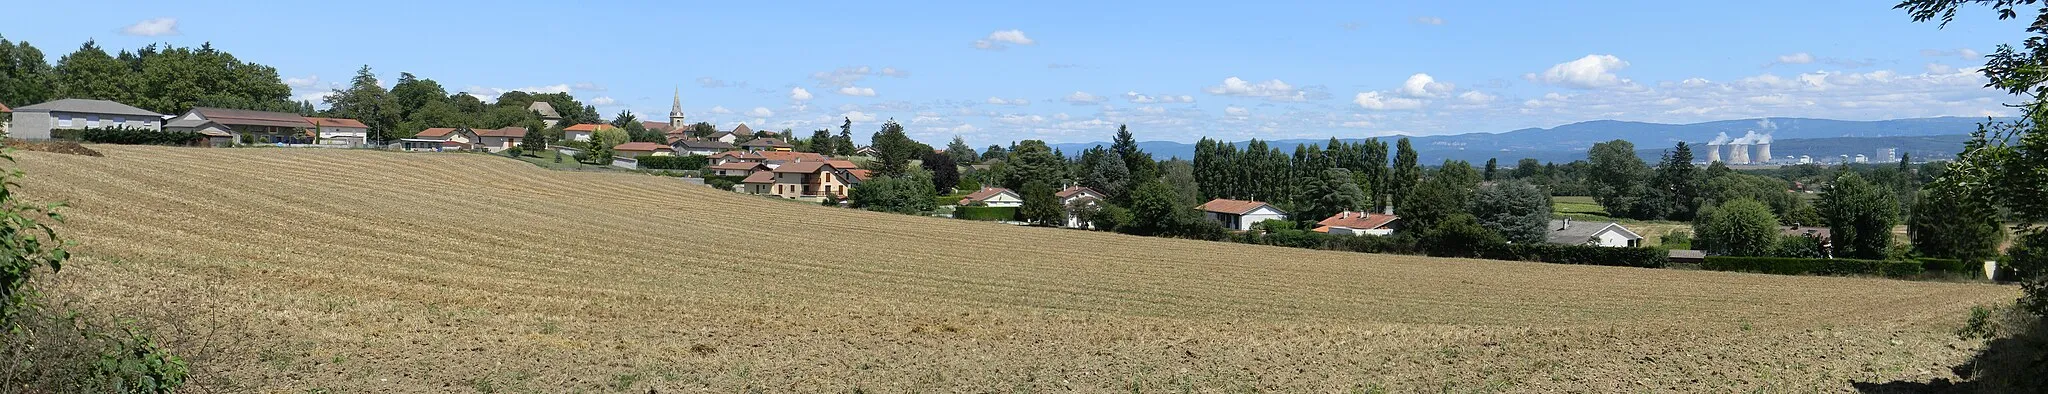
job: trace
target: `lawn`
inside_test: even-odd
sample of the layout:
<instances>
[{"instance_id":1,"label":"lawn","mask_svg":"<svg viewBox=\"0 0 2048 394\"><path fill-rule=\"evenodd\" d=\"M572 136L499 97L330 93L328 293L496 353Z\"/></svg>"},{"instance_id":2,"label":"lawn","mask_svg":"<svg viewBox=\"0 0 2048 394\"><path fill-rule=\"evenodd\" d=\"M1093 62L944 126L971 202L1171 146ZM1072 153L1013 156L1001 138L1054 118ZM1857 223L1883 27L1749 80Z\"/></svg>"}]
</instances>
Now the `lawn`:
<instances>
[{"instance_id":1,"label":"lawn","mask_svg":"<svg viewBox=\"0 0 2048 394\"><path fill-rule=\"evenodd\" d=\"M1553 210L1554 216L1586 221L1616 222L1644 237L1643 246L1653 247L1661 245L1661 237L1674 231L1691 231L1691 223L1672 221L1647 221L1609 217L1605 211L1592 197L1580 196L1553 197Z\"/></svg>"},{"instance_id":2,"label":"lawn","mask_svg":"<svg viewBox=\"0 0 2048 394\"><path fill-rule=\"evenodd\" d=\"M485 156L312 149L207 149L94 145L105 158L19 151L22 197L71 203L60 231L79 245L45 293L97 315L118 316L158 327L208 329L163 331L165 347L192 357L197 392L1841 392L1852 383L1957 379L1951 370L1983 346L1954 336L1972 306L2011 301L2019 291L2012 286L1564 265L1352 253L1143 237L879 213L778 202L638 174L552 171Z\"/></svg>"},{"instance_id":3,"label":"lawn","mask_svg":"<svg viewBox=\"0 0 2048 394\"><path fill-rule=\"evenodd\" d=\"M560 163L555 162L556 152L552 151L540 152L537 156L530 156L522 155L515 159L549 169L571 171L606 171L631 172L629 170L607 165L598 165L586 164L578 162L568 155L562 155ZM491 154L495 156L503 158L503 154Z\"/></svg>"}]
</instances>

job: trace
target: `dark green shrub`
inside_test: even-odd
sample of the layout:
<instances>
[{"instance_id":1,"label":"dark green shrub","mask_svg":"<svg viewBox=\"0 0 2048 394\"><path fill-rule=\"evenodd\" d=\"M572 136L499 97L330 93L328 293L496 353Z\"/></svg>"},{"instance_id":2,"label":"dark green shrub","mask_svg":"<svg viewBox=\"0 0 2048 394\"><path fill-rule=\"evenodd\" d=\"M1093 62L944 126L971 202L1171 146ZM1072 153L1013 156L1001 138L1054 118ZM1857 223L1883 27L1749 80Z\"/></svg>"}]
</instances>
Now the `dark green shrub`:
<instances>
[{"instance_id":1,"label":"dark green shrub","mask_svg":"<svg viewBox=\"0 0 2048 394\"><path fill-rule=\"evenodd\" d=\"M1827 257L1822 253L1821 244L1823 238L1794 235L1781 235L1776 244L1771 250L1768 257L1795 258L1822 258Z\"/></svg>"},{"instance_id":2,"label":"dark green shrub","mask_svg":"<svg viewBox=\"0 0 2048 394\"><path fill-rule=\"evenodd\" d=\"M1962 260L1952 259L1930 258L1922 258L1917 260L1921 263L1924 271L1935 272L1970 273L1981 270L1981 267L1973 267Z\"/></svg>"},{"instance_id":3,"label":"dark green shrub","mask_svg":"<svg viewBox=\"0 0 2048 394\"><path fill-rule=\"evenodd\" d=\"M733 188L738 184L727 177L708 177L704 180L706 185L715 189L726 191L733 191Z\"/></svg>"},{"instance_id":4,"label":"dark green shrub","mask_svg":"<svg viewBox=\"0 0 2048 394\"><path fill-rule=\"evenodd\" d=\"M86 142L116 144L143 145L193 145L204 139L204 135L194 132L172 131L157 131L153 130L121 127L111 128L91 128L79 130L79 134L77 138Z\"/></svg>"},{"instance_id":5,"label":"dark green shrub","mask_svg":"<svg viewBox=\"0 0 2048 394\"><path fill-rule=\"evenodd\" d=\"M1389 236L1331 236L1327 245L1328 249L1366 253L1415 254L1420 254L1417 243L1417 238L1410 233L1399 233Z\"/></svg>"},{"instance_id":6,"label":"dark green shrub","mask_svg":"<svg viewBox=\"0 0 2048 394\"><path fill-rule=\"evenodd\" d=\"M1488 259L1541 262L1559 264L1613 266L1648 268L1662 268L1668 265L1670 259L1666 250L1654 248L1627 248L1539 243L1541 244L1495 244L1485 245L1479 248L1479 257Z\"/></svg>"},{"instance_id":7,"label":"dark green shrub","mask_svg":"<svg viewBox=\"0 0 2048 394\"><path fill-rule=\"evenodd\" d=\"M1789 275L1822 275L1833 276L1864 275L1894 277L1902 277L1922 274L1924 270L1921 263L1909 261L1892 261L1845 259L1825 259L1758 257L1709 256L1702 265L1702 269L1718 271L1731 271Z\"/></svg>"},{"instance_id":8,"label":"dark green shrub","mask_svg":"<svg viewBox=\"0 0 2048 394\"><path fill-rule=\"evenodd\" d=\"M956 194L952 195L947 195L934 197L934 204L939 206L954 205L959 205L960 200L966 197L968 194Z\"/></svg>"},{"instance_id":9,"label":"dark green shrub","mask_svg":"<svg viewBox=\"0 0 2048 394\"><path fill-rule=\"evenodd\" d=\"M955 218L968 220L989 221L1012 221L1016 220L1018 212L1018 207L961 206L955 209L954 214Z\"/></svg>"},{"instance_id":10,"label":"dark green shrub","mask_svg":"<svg viewBox=\"0 0 2048 394\"><path fill-rule=\"evenodd\" d=\"M708 162L708 157L697 155L688 155L684 156L643 156L638 158L638 168L642 169L665 170L701 170Z\"/></svg>"}]
</instances>

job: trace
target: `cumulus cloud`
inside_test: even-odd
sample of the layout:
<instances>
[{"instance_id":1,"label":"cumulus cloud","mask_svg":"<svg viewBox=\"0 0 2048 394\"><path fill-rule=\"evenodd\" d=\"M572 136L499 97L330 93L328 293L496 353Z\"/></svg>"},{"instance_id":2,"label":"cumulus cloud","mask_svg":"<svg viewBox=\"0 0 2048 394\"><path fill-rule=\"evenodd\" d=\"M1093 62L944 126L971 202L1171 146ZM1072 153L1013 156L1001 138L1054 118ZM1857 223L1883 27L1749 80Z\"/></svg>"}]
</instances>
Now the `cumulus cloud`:
<instances>
[{"instance_id":1,"label":"cumulus cloud","mask_svg":"<svg viewBox=\"0 0 2048 394\"><path fill-rule=\"evenodd\" d=\"M1233 116L1246 116L1250 114L1249 110L1245 108L1233 106L1227 106L1224 110L1226 114Z\"/></svg>"},{"instance_id":2,"label":"cumulus cloud","mask_svg":"<svg viewBox=\"0 0 2048 394\"><path fill-rule=\"evenodd\" d=\"M1030 100L1022 98L1008 99L992 96L987 99L985 103L997 105L1022 106L1026 106L1030 104Z\"/></svg>"},{"instance_id":3,"label":"cumulus cloud","mask_svg":"<svg viewBox=\"0 0 2048 394\"><path fill-rule=\"evenodd\" d=\"M1206 93L1217 95L1261 98L1272 101L1293 102L1298 102L1324 98L1327 94L1294 86L1277 79L1254 83L1234 76L1225 79L1222 84L1203 88Z\"/></svg>"},{"instance_id":4,"label":"cumulus cloud","mask_svg":"<svg viewBox=\"0 0 2048 394\"><path fill-rule=\"evenodd\" d=\"M1497 96L1478 91L1468 91L1458 95L1459 100L1466 104L1477 105L1481 105L1490 103L1497 99Z\"/></svg>"},{"instance_id":5,"label":"cumulus cloud","mask_svg":"<svg viewBox=\"0 0 2048 394\"><path fill-rule=\"evenodd\" d=\"M795 87L791 89L790 98L796 101L807 101L814 98L812 94L804 88L799 87Z\"/></svg>"},{"instance_id":6,"label":"cumulus cloud","mask_svg":"<svg viewBox=\"0 0 2048 394\"><path fill-rule=\"evenodd\" d=\"M1946 57L1953 56L1971 60L1977 60L1983 55L1979 52L1969 48L1961 48L1959 49L1951 50L1925 49L1920 52L1922 56L1931 57Z\"/></svg>"},{"instance_id":7,"label":"cumulus cloud","mask_svg":"<svg viewBox=\"0 0 2048 394\"><path fill-rule=\"evenodd\" d=\"M748 85L744 82L738 82L728 81L710 77L699 77L696 81L700 87L708 88L744 87Z\"/></svg>"},{"instance_id":8,"label":"cumulus cloud","mask_svg":"<svg viewBox=\"0 0 2048 394\"><path fill-rule=\"evenodd\" d=\"M854 122L871 122L877 119L873 114L870 114L859 111L849 111L841 115L842 118L850 120Z\"/></svg>"},{"instance_id":9,"label":"cumulus cloud","mask_svg":"<svg viewBox=\"0 0 2048 394\"><path fill-rule=\"evenodd\" d=\"M1365 92L1355 95L1353 102L1363 108L1371 110L1409 110L1421 108L1423 104L1423 100L1383 95L1379 92Z\"/></svg>"},{"instance_id":10,"label":"cumulus cloud","mask_svg":"<svg viewBox=\"0 0 2048 394\"><path fill-rule=\"evenodd\" d=\"M1062 101L1076 105L1089 105L1098 104L1106 100L1104 97L1081 91L1077 91L1062 98Z\"/></svg>"},{"instance_id":11,"label":"cumulus cloud","mask_svg":"<svg viewBox=\"0 0 2048 394\"><path fill-rule=\"evenodd\" d=\"M579 91L588 91L599 92L608 90L604 86L589 82L582 82L571 85L571 89Z\"/></svg>"},{"instance_id":12,"label":"cumulus cloud","mask_svg":"<svg viewBox=\"0 0 2048 394\"><path fill-rule=\"evenodd\" d=\"M880 70L879 75L898 78L905 78L909 76L909 72L891 67L885 67Z\"/></svg>"},{"instance_id":13,"label":"cumulus cloud","mask_svg":"<svg viewBox=\"0 0 2048 394\"><path fill-rule=\"evenodd\" d=\"M1440 17L1428 16L1421 16L1414 19L1415 23L1427 25L1443 25L1446 21Z\"/></svg>"},{"instance_id":14,"label":"cumulus cloud","mask_svg":"<svg viewBox=\"0 0 2048 394\"><path fill-rule=\"evenodd\" d=\"M1628 62L1611 55L1590 54L1579 59L1555 65L1540 73L1525 74L1524 78L1536 82L1581 89L1634 88L1635 84L1629 79L1619 77L1615 72L1629 66Z\"/></svg>"},{"instance_id":15,"label":"cumulus cloud","mask_svg":"<svg viewBox=\"0 0 2048 394\"><path fill-rule=\"evenodd\" d=\"M1028 37L1020 30L1013 29L1011 30L1000 30L991 33L983 39L975 40L972 44L974 48L986 50L1001 50L1006 49L1011 45L1035 45L1035 40Z\"/></svg>"},{"instance_id":16,"label":"cumulus cloud","mask_svg":"<svg viewBox=\"0 0 2048 394\"><path fill-rule=\"evenodd\" d=\"M847 86L837 90L838 93L843 95L863 97L873 97L877 95L874 89L870 88L862 87Z\"/></svg>"},{"instance_id":17,"label":"cumulus cloud","mask_svg":"<svg viewBox=\"0 0 2048 394\"><path fill-rule=\"evenodd\" d=\"M730 114L734 112L722 106L715 106L708 111L714 114Z\"/></svg>"},{"instance_id":18,"label":"cumulus cloud","mask_svg":"<svg viewBox=\"0 0 2048 394\"><path fill-rule=\"evenodd\" d=\"M120 32L125 35L154 37L157 36L167 36L180 34L177 19L165 17L144 20L125 27Z\"/></svg>"},{"instance_id":19,"label":"cumulus cloud","mask_svg":"<svg viewBox=\"0 0 2048 394\"><path fill-rule=\"evenodd\" d=\"M1455 89L1454 85L1437 81L1430 75L1423 73L1417 73L1408 78L1398 92L1409 97L1422 98L1437 98L1446 96Z\"/></svg>"},{"instance_id":20,"label":"cumulus cloud","mask_svg":"<svg viewBox=\"0 0 2048 394\"><path fill-rule=\"evenodd\" d=\"M598 106L606 106L611 105L616 103L616 100L610 97L605 96L602 96L591 99L591 104Z\"/></svg>"},{"instance_id":21,"label":"cumulus cloud","mask_svg":"<svg viewBox=\"0 0 2048 394\"><path fill-rule=\"evenodd\" d=\"M744 115L757 118L773 117L775 113L769 109L764 107L757 107L748 111Z\"/></svg>"}]
</instances>

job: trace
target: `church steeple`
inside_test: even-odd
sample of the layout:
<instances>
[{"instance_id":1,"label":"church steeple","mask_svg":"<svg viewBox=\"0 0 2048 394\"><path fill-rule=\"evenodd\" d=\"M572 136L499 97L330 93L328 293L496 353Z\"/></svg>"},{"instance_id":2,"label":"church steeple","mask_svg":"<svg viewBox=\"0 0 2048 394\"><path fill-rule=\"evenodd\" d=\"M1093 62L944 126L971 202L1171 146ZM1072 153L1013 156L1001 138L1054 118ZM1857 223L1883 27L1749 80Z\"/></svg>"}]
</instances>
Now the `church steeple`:
<instances>
[{"instance_id":1,"label":"church steeple","mask_svg":"<svg viewBox=\"0 0 2048 394\"><path fill-rule=\"evenodd\" d=\"M669 122L672 130L679 130L685 126L685 117L680 102L680 91L678 86L675 93L674 100L672 103L672 110L669 116Z\"/></svg>"}]
</instances>

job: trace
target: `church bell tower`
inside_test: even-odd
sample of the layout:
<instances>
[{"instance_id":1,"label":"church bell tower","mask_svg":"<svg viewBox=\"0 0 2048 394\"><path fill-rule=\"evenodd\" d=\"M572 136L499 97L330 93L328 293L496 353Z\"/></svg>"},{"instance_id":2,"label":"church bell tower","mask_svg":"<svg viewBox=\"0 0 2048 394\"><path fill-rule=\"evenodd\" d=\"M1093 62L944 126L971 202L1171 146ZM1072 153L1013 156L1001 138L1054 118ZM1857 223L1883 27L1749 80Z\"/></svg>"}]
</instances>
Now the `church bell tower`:
<instances>
[{"instance_id":1,"label":"church bell tower","mask_svg":"<svg viewBox=\"0 0 2048 394\"><path fill-rule=\"evenodd\" d=\"M669 116L669 123L672 130L679 130L685 127L685 116L680 104L680 97L679 88L677 88L675 94L671 112Z\"/></svg>"}]
</instances>

